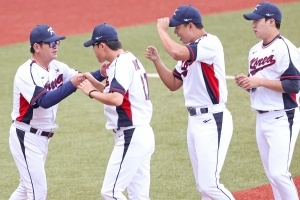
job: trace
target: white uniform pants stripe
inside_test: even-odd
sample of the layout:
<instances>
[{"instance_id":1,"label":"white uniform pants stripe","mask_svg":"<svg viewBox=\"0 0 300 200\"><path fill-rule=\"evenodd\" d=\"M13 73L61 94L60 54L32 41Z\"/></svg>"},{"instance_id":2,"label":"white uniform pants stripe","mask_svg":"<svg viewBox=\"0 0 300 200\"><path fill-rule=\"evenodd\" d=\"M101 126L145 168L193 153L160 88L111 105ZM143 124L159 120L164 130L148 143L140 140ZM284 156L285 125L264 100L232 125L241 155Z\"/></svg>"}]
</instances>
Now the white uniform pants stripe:
<instances>
[{"instance_id":1,"label":"white uniform pants stripe","mask_svg":"<svg viewBox=\"0 0 300 200\"><path fill-rule=\"evenodd\" d=\"M278 111L260 114L257 114L256 136L259 152L261 157L265 172L271 184L274 195L275 200L291 199L295 200L299 199L298 195L297 190L293 182L291 174L289 170L295 145L299 133L300 123L300 119L299 110L297 107L295 110L285 111Z\"/></svg>"},{"instance_id":2,"label":"white uniform pants stripe","mask_svg":"<svg viewBox=\"0 0 300 200\"><path fill-rule=\"evenodd\" d=\"M10 129L10 137L9 139L10 149L15 162L20 174L20 182L18 187L13 193L10 198L10 200L45 200L47 195L47 187L46 176L44 166L48 149L48 138L43 136L38 135L18 129L13 125L12 125Z\"/></svg>"},{"instance_id":3,"label":"white uniform pants stripe","mask_svg":"<svg viewBox=\"0 0 300 200\"><path fill-rule=\"evenodd\" d=\"M197 187L202 196L203 200L213 199L224 200L235 199L232 195L223 185L219 183L220 173L222 169L231 139L233 130L232 117L230 113L226 108L222 112L213 114L213 113L200 114L193 116L189 116L187 134L187 140L189 153L193 169Z\"/></svg>"},{"instance_id":4,"label":"white uniform pants stripe","mask_svg":"<svg viewBox=\"0 0 300 200\"><path fill-rule=\"evenodd\" d=\"M127 188L129 199L149 200L150 176L150 163L151 157L154 151L154 146L155 144L153 131L150 126L139 126L134 128L126 130L120 130L115 133L114 137L115 141L115 145L108 163L101 191L103 198L107 200L124 200L127 198L121 193Z\"/></svg>"}]
</instances>

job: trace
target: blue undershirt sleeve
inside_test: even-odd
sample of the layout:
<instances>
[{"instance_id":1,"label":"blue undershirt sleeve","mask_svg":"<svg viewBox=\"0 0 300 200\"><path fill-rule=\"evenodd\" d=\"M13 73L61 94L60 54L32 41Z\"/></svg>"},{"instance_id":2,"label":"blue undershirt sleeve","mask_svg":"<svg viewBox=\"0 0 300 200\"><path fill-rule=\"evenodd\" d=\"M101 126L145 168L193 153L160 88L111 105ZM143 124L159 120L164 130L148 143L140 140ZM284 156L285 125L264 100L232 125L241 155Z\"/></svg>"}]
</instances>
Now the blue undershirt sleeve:
<instances>
[{"instance_id":1,"label":"blue undershirt sleeve","mask_svg":"<svg viewBox=\"0 0 300 200\"><path fill-rule=\"evenodd\" d=\"M100 72L100 70L98 70L94 72L90 72L93 77L100 82L101 82L105 79L107 78L103 76Z\"/></svg>"},{"instance_id":2,"label":"blue undershirt sleeve","mask_svg":"<svg viewBox=\"0 0 300 200\"><path fill-rule=\"evenodd\" d=\"M284 79L286 80L282 80L281 82L283 89L285 93L298 93L300 89L300 80L294 79Z\"/></svg>"},{"instance_id":3,"label":"blue undershirt sleeve","mask_svg":"<svg viewBox=\"0 0 300 200\"><path fill-rule=\"evenodd\" d=\"M40 97L36 101L38 105L45 109L49 108L55 105L76 91L76 89L74 85L73 85L71 81L69 81L67 82L58 88L56 89L45 93Z\"/></svg>"}]
</instances>

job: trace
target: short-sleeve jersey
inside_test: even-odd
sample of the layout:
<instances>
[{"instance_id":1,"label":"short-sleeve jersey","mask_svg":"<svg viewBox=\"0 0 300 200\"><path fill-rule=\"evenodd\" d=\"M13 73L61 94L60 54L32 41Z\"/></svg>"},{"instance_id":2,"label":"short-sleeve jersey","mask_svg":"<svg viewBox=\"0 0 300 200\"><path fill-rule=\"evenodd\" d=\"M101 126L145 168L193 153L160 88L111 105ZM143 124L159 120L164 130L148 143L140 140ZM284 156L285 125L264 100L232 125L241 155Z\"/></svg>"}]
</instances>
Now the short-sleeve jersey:
<instances>
[{"instance_id":1,"label":"short-sleeve jersey","mask_svg":"<svg viewBox=\"0 0 300 200\"><path fill-rule=\"evenodd\" d=\"M66 82L70 80L78 72L70 68L65 64L56 60L51 61L47 70L42 67L37 63L31 59L30 59L19 67L17 71L14 79L13 98L13 110L11 114L12 120L22 122L36 128L41 129L52 129L58 127L54 122L56 115L58 104L55 105L47 109L42 108L36 104L36 100L43 94L49 91L54 90L61 86Z\"/></svg>"},{"instance_id":2,"label":"short-sleeve jersey","mask_svg":"<svg viewBox=\"0 0 300 200\"><path fill-rule=\"evenodd\" d=\"M118 56L111 64L107 71L107 75L106 84L103 92L106 93L117 92L123 95L124 97L122 104L119 106L104 105L104 112L107 118L106 128L109 130L114 129L121 127L138 126L145 125L149 125L152 115L152 104L149 98L149 92L147 75L145 70L143 66L140 62L132 53L128 52L124 52Z\"/></svg>"},{"instance_id":3,"label":"short-sleeve jersey","mask_svg":"<svg viewBox=\"0 0 300 200\"><path fill-rule=\"evenodd\" d=\"M300 59L299 57L300 55L296 47L287 39L280 35L279 35L269 43L264 45L262 41L252 47L249 52L249 76L253 76L270 80L274 80L281 81L287 79L292 79L296 80L300 78L300 72L299 74L300 65L299 63ZM294 108L298 106L298 100L295 94L278 92L264 87L259 87L250 90L251 104L252 109L257 110L275 110L290 109Z\"/></svg>"},{"instance_id":4,"label":"short-sleeve jersey","mask_svg":"<svg viewBox=\"0 0 300 200\"><path fill-rule=\"evenodd\" d=\"M183 89L186 107L203 107L211 105L216 104L226 103L228 94L225 76L225 67L224 54L223 47L220 41L216 36L210 34L206 34L194 42L187 45L186 46L190 52L190 60L179 61L175 67L173 71L173 76L178 79L183 81Z\"/></svg>"}]
</instances>

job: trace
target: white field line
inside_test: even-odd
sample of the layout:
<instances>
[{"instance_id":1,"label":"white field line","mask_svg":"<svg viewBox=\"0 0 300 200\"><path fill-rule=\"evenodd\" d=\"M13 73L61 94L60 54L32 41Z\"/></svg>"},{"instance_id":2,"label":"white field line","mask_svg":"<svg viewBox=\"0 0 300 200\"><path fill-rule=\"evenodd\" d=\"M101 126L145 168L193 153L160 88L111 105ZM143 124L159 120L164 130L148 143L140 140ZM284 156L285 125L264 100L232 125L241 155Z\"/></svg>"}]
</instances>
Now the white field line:
<instances>
[{"instance_id":1,"label":"white field line","mask_svg":"<svg viewBox=\"0 0 300 200\"><path fill-rule=\"evenodd\" d=\"M149 77L159 78L159 75L157 74L147 74L148 78ZM226 76L226 79L234 79L234 76Z\"/></svg>"}]
</instances>

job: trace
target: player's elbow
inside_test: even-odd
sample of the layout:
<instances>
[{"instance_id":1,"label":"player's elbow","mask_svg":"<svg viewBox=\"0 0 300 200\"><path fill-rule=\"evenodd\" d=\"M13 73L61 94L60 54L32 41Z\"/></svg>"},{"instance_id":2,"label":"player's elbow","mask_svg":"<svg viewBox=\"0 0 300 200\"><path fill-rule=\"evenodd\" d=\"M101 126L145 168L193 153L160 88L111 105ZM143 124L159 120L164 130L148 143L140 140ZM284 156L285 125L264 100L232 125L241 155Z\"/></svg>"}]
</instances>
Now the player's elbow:
<instances>
[{"instance_id":1,"label":"player's elbow","mask_svg":"<svg viewBox=\"0 0 300 200\"><path fill-rule=\"evenodd\" d=\"M180 52L175 50L176 51L172 51L171 50L170 55L173 59L178 61L181 60L181 56L182 57Z\"/></svg>"}]
</instances>

